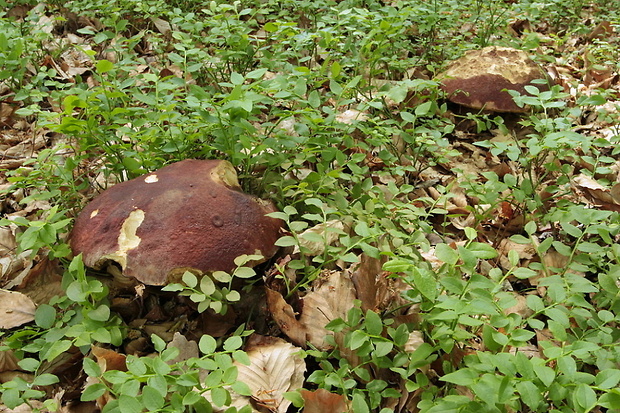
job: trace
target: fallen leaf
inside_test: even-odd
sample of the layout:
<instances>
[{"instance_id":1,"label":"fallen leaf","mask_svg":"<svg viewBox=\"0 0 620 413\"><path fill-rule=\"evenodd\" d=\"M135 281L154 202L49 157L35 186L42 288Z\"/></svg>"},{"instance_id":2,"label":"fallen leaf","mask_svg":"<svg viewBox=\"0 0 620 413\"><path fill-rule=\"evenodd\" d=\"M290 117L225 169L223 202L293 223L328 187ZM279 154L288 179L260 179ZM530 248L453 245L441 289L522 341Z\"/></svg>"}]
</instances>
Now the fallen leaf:
<instances>
[{"instance_id":1,"label":"fallen leaf","mask_svg":"<svg viewBox=\"0 0 620 413\"><path fill-rule=\"evenodd\" d=\"M232 406L239 408L249 405L253 407L253 411L265 411L281 413L286 412L291 403L284 398L284 393L302 388L306 367L305 363L299 354L302 349L291 344L279 338L256 335L249 337L245 350L250 362L248 366L235 361L238 371L237 380L246 384L252 392L252 396L242 396L231 391ZM207 392L202 395L208 399L211 395Z\"/></svg>"},{"instance_id":2,"label":"fallen leaf","mask_svg":"<svg viewBox=\"0 0 620 413\"><path fill-rule=\"evenodd\" d=\"M283 333L289 337L293 343L305 347L306 345L306 329L299 321L293 308L284 298L280 293L269 288L265 288L268 308L274 320Z\"/></svg>"},{"instance_id":3,"label":"fallen leaf","mask_svg":"<svg viewBox=\"0 0 620 413\"><path fill-rule=\"evenodd\" d=\"M179 354L173 359L166 362L171 365L176 363L183 362L188 360L199 356L198 344L194 341L188 340L185 336L178 332L175 332L172 341L167 344L167 348L176 348L179 350Z\"/></svg>"},{"instance_id":4,"label":"fallen leaf","mask_svg":"<svg viewBox=\"0 0 620 413\"><path fill-rule=\"evenodd\" d=\"M339 318L345 319L349 310L353 308L356 297L355 289L349 271L332 271L325 273L314 281L313 286L313 290L303 298L303 310L299 320L301 324L306 330L306 338L312 345L322 350L328 350L333 347L326 342L326 337L332 335L333 333L324 328L328 323Z\"/></svg>"},{"instance_id":5,"label":"fallen leaf","mask_svg":"<svg viewBox=\"0 0 620 413\"><path fill-rule=\"evenodd\" d=\"M322 388L315 391L303 390L299 391L304 401L304 408L303 413L339 413L348 412L349 410L347 406L347 400L343 395L332 393Z\"/></svg>"},{"instance_id":6,"label":"fallen leaf","mask_svg":"<svg viewBox=\"0 0 620 413\"><path fill-rule=\"evenodd\" d=\"M7 329L17 327L30 322L34 320L34 316L36 309L35 303L27 296L21 293L2 289L0 289L0 328Z\"/></svg>"},{"instance_id":7,"label":"fallen leaf","mask_svg":"<svg viewBox=\"0 0 620 413\"><path fill-rule=\"evenodd\" d=\"M3 351L0 351L0 372L2 372L18 370L19 368L17 363L19 360L14 354L13 350L7 350Z\"/></svg>"},{"instance_id":8,"label":"fallen leaf","mask_svg":"<svg viewBox=\"0 0 620 413\"><path fill-rule=\"evenodd\" d=\"M126 357L122 354L115 351L94 345L91 348L91 353L96 359L97 363L100 367L102 372L111 371L109 370L127 371L126 362Z\"/></svg>"}]
</instances>

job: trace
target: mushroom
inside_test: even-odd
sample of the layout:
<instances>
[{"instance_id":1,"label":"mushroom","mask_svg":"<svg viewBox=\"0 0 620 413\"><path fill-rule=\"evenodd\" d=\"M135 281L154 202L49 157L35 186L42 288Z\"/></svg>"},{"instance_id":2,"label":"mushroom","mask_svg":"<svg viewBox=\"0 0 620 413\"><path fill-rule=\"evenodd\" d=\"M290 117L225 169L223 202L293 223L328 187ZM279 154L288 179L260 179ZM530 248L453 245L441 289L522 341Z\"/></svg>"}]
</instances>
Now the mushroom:
<instances>
[{"instance_id":1,"label":"mushroom","mask_svg":"<svg viewBox=\"0 0 620 413\"><path fill-rule=\"evenodd\" d=\"M515 90L523 94L527 94L524 87L530 84L535 79L547 79L545 72L524 51L505 47L492 46L477 50L467 51L464 56L451 63L447 70L438 75L441 86L450 101L477 110L483 109L496 112L523 113L527 111L527 107L521 107L517 106L511 95L503 89ZM535 85L541 90L548 90L548 86L544 84Z\"/></svg>"},{"instance_id":2,"label":"mushroom","mask_svg":"<svg viewBox=\"0 0 620 413\"><path fill-rule=\"evenodd\" d=\"M271 203L241 192L235 169L229 162L221 160L183 160L137 178L117 184L98 195L78 215L72 232L70 245L75 255L82 253L84 265L98 269L110 261L116 262L121 268L124 275L149 285L165 285L187 269L194 269L204 272L221 270L230 271L235 268L234 259L242 254L260 254L266 259L272 257L279 248L274 244L279 237L282 221L265 215L276 210Z\"/></svg>"}]
</instances>

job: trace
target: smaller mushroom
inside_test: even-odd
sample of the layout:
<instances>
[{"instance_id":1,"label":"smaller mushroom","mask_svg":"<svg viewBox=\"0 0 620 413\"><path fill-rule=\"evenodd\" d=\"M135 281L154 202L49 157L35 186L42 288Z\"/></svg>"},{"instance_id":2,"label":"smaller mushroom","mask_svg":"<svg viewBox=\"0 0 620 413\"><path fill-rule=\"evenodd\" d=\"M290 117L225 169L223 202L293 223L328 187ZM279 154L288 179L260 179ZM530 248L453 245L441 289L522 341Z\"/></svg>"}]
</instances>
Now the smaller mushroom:
<instances>
[{"instance_id":1,"label":"smaller mushroom","mask_svg":"<svg viewBox=\"0 0 620 413\"><path fill-rule=\"evenodd\" d=\"M273 256L279 247L275 246L283 222L265 215L276 210L271 203L241 192L234 167L226 160L185 160L167 166L149 174L118 184L104 191L86 206L77 217L72 233L70 244L75 255L82 253L85 265L98 269L110 261L117 262L124 275L149 285L165 285L180 273L188 269L196 269L202 272L215 271L230 271L235 268L234 259L242 254L261 254L265 260Z\"/></svg>"},{"instance_id":2,"label":"smaller mushroom","mask_svg":"<svg viewBox=\"0 0 620 413\"><path fill-rule=\"evenodd\" d=\"M463 106L478 110L482 109L496 112L517 113L525 113L528 108L517 106L512 97L506 90L515 90L523 94L527 94L525 87L535 79L547 79L546 75L540 66L530 59L525 51L505 47L491 46L478 50L467 51L464 56L451 63L447 70L438 75L442 90L447 94L449 100ZM535 85L541 90L548 90L547 85L543 84Z\"/></svg>"}]
</instances>

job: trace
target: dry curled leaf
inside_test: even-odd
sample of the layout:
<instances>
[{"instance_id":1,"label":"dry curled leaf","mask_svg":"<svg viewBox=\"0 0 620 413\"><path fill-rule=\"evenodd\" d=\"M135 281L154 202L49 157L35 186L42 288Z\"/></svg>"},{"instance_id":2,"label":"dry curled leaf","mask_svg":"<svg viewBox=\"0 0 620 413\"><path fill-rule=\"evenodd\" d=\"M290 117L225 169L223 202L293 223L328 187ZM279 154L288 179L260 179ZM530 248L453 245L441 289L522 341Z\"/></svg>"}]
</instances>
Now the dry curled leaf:
<instances>
[{"instance_id":1,"label":"dry curled leaf","mask_svg":"<svg viewBox=\"0 0 620 413\"><path fill-rule=\"evenodd\" d=\"M348 311L353 307L353 301L356 297L355 291L349 271L327 271L314 281L312 289L302 300L303 306L299 319L291 305L287 303L279 292L266 288L268 306L274 320L285 334L296 344L305 347L307 342L320 349L327 350L333 348L324 339L333 333L325 329L326 325L333 320L339 318L345 319Z\"/></svg>"}]
</instances>

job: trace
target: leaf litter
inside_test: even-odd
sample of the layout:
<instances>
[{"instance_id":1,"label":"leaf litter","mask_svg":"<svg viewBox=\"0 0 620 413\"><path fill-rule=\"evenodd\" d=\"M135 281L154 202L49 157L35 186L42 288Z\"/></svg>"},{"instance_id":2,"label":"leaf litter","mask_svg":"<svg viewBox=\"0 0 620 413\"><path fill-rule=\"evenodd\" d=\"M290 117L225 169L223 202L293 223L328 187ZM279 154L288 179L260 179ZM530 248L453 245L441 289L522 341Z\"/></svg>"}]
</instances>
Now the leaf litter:
<instances>
[{"instance_id":1,"label":"leaf litter","mask_svg":"<svg viewBox=\"0 0 620 413\"><path fill-rule=\"evenodd\" d=\"M245 347L251 362L249 366L238 364L239 376L252 390L252 396L239 396L235 402L239 406L250 404L258 411L285 412L290 403L282 397L285 392L303 387L306 367L298 353L309 344L319 349L330 350L325 338L332 333L324 327L336 318L345 318L355 299L360 300L362 309L380 312L405 305L400 294L408 288L381 270L383 261L361 254L358 263L345 268L323 271L312 283L305 294L285 298L286 292L279 288L272 289L267 279L264 295L255 298L257 306L265 305L279 329L293 344L278 338L254 336ZM444 206L451 227L446 233L458 240L463 229L477 225L483 242L493 243L497 236L498 265L507 270L512 267L509 256L510 251L516 251L520 266L527 267L530 263L542 261L546 267L563 271L567 261L566 257L550 250L541 257L534 255L535 245L516 243L506 237L522 230L523 224L518 211L504 204L495 212L493 221L478 222L474 208L489 208L464 192L460 174L471 176L471 180L485 182L482 172L504 169L503 174L519 170L513 162L504 163L490 152L464 141L456 141L451 145L459 154L446 163L435 166L424 172L427 180L437 180L451 187L452 196ZM38 263L28 258L28 250L16 255L15 227L2 227L0 234L0 262L3 285L16 291L0 290L0 326L5 329L17 327L33 321L36 303L45 303L54 295L44 291L48 287L42 269L47 264L44 257L37 257ZM15 170L33 160L42 149L51 147L59 139L48 131L29 124L14 112L16 107L11 102L0 105L0 123L3 127L0 148L0 170ZM576 67L577 61L587 62L588 42L615 35L609 22L602 22L587 35L584 42L564 46L574 48L574 62L565 61L549 67L574 100L580 95L595 94L598 88L618 88L618 75L609 68ZM573 192L571 196L592 207L620 211L620 194L617 164L609 176L612 185L603 185L589 174L579 174L572 177ZM179 305L174 312L163 312L159 319L150 313L166 303L162 302L139 303L138 312L151 314L152 322L145 318L137 331L148 325L162 327L161 335L182 349L185 358L194 355L195 343L162 322L183 316L183 311L192 311L184 302L171 301ZM88 55L71 50L60 55L59 61L48 57L44 64L57 71L59 79L71 81L81 74L88 77L93 68ZM318 225L301 234L302 244L312 255L323 255L325 246L334 244L339 233L348 231L344 223L336 221ZM306 403L304 412L344 411L351 402L342 396L321 389L314 391L303 390L301 394ZM591 119L586 118L580 128L610 139L618 134L618 124L596 120L596 111L618 114L618 102L608 102L604 106L593 107ZM539 286L539 280L552 273L540 272L526 280L536 290L527 294L511 290L515 304L504 311L527 317L531 312L526 303L527 295L545 296L545 287ZM103 369L112 368L122 370L123 354L112 350L93 347L91 353ZM24 195L17 192L9 195L13 198L11 209L16 216L31 217L49 207L43 204L23 206L18 203ZM223 335L235 325L230 319L210 331L207 325L214 315L206 315L200 332ZM348 109L338 114L337 120L345 124L366 119L364 113ZM10 352L2 352L1 371L19 371ZM423 341L420 332L411 332L405 348L413 352ZM68 32L63 40L70 44L80 44L83 50L92 50L85 40ZM539 358L544 349L531 345L526 348L510 348L511 352L522 351ZM153 18L152 22L160 33L169 34L170 24L165 20ZM418 190L431 199L440 200L443 195L432 186ZM432 250L420 252L435 268L442 264ZM550 330L536 330L537 342L554 340ZM26 296L25 280L30 280L35 285ZM476 135L466 129L457 131L463 137ZM51 19L41 19L42 23L50 30L53 24ZM415 309L408 313L406 307L400 314L415 317ZM126 353L144 354L144 349L137 349ZM3 199L3 213L11 201ZM546 27L537 27L537 31L544 34ZM317 234L328 241L316 240ZM54 272L47 271L48 276L54 278ZM136 340L145 335L140 331ZM281 125L291 130L292 125ZM186 330L196 325L186 325ZM87 82L94 83L91 76Z\"/></svg>"}]
</instances>

